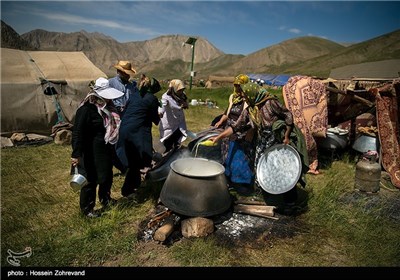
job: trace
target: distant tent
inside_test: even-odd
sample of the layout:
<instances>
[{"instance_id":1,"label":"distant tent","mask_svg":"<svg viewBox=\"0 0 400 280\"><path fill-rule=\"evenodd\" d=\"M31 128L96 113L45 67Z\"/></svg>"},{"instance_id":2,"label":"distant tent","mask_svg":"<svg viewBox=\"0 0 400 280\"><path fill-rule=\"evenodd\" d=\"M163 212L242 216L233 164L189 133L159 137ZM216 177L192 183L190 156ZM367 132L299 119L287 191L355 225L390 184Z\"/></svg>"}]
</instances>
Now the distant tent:
<instances>
[{"instance_id":1,"label":"distant tent","mask_svg":"<svg viewBox=\"0 0 400 280\"><path fill-rule=\"evenodd\" d=\"M284 86L288 81L291 76L289 75L278 75L274 80L273 78L272 85L279 86Z\"/></svg>"},{"instance_id":2,"label":"distant tent","mask_svg":"<svg viewBox=\"0 0 400 280\"><path fill-rule=\"evenodd\" d=\"M392 60L387 60L350 65L333 69L331 71L329 78L333 79L342 80L360 79L367 80L392 80L400 77L400 59L394 59Z\"/></svg>"},{"instance_id":3,"label":"distant tent","mask_svg":"<svg viewBox=\"0 0 400 280\"><path fill-rule=\"evenodd\" d=\"M77 108L81 100L85 97L89 90L88 84L99 77L107 77L107 75L99 69L81 52L59 52L37 51L24 51L12 49L1 48L1 132L27 132L50 133L52 127L59 121L59 115L57 111L58 106L65 121L72 122ZM45 89L53 88L54 95L44 95Z\"/></svg>"},{"instance_id":4,"label":"distant tent","mask_svg":"<svg viewBox=\"0 0 400 280\"><path fill-rule=\"evenodd\" d=\"M292 76L288 75L284 75L266 74L247 74L251 80L256 81L259 79L264 81L265 84L272 86L283 86L287 83L288 79Z\"/></svg>"}]
</instances>

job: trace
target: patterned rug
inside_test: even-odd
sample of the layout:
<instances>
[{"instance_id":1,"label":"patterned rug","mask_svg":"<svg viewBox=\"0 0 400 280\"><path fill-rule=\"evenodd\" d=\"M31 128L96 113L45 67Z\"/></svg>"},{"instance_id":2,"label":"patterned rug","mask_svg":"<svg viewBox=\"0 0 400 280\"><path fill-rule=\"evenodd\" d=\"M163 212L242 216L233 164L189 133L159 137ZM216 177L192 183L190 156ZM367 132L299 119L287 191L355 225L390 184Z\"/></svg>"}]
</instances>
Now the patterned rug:
<instances>
[{"instance_id":1,"label":"patterned rug","mask_svg":"<svg viewBox=\"0 0 400 280\"><path fill-rule=\"evenodd\" d=\"M300 129L304 135L310 163L309 170L310 173L317 173L318 161L318 151L316 142L314 137L326 137L326 133L328 122L328 115L327 102L326 85L320 81L306 76L292 76L283 88L283 94L285 105L293 113L294 122Z\"/></svg>"},{"instance_id":2,"label":"patterned rug","mask_svg":"<svg viewBox=\"0 0 400 280\"><path fill-rule=\"evenodd\" d=\"M400 132L399 121L399 104L395 94L391 94L394 90L393 86L390 85L379 88L372 89L376 95L376 100L377 118L378 130L381 148L382 165L389 174L393 185L400 189L400 137L399 130Z\"/></svg>"}]
</instances>

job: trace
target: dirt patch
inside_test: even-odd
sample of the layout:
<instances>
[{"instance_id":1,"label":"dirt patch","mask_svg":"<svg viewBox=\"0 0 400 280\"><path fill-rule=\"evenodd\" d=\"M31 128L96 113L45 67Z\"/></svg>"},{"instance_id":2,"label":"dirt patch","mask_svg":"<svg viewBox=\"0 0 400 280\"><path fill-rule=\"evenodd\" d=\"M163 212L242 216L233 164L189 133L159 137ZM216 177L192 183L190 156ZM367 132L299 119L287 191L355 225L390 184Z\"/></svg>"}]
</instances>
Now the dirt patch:
<instances>
[{"instance_id":1,"label":"dirt patch","mask_svg":"<svg viewBox=\"0 0 400 280\"><path fill-rule=\"evenodd\" d=\"M340 198L340 200L347 204L356 205L363 208L366 213L372 212L376 213L380 216L384 217L388 217L400 225L400 191L394 189L380 188L379 192L375 193L368 193L360 191L356 191L349 193L347 193Z\"/></svg>"}]
</instances>

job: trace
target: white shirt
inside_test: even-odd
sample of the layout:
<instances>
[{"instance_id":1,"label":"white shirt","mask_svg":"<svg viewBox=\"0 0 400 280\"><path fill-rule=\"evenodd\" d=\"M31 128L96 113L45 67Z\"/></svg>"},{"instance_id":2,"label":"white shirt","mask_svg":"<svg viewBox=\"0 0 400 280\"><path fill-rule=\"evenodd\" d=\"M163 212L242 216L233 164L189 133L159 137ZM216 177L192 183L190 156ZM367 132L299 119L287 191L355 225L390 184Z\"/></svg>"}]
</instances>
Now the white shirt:
<instances>
[{"instance_id":1,"label":"white shirt","mask_svg":"<svg viewBox=\"0 0 400 280\"><path fill-rule=\"evenodd\" d=\"M171 96L164 92L161 99L162 106L159 110L159 113L163 114L161 120L159 124L160 138L161 143L173 134L178 128L184 136L180 139L180 143L181 142L185 141L187 137L187 129L185 117L184 113L184 109L180 107L180 106Z\"/></svg>"}]
</instances>

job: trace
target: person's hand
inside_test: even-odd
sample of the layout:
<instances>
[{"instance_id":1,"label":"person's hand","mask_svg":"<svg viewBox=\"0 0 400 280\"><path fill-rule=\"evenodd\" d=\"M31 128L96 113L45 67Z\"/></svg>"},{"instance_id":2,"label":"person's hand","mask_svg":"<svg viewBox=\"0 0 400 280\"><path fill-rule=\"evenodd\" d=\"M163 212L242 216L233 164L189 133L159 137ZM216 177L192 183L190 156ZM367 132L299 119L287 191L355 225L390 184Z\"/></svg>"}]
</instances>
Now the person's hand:
<instances>
[{"instance_id":1,"label":"person's hand","mask_svg":"<svg viewBox=\"0 0 400 280\"><path fill-rule=\"evenodd\" d=\"M207 139L211 141L214 143L218 142L219 139L218 136L214 136Z\"/></svg>"},{"instance_id":2,"label":"person's hand","mask_svg":"<svg viewBox=\"0 0 400 280\"><path fill-rule=\"evenodd\" d=\"M214 126L215 128L219 128L222 124L221 120L220 122L219 120Z\"/></svg>"},{"instance_id":3,"label":"person's hand","mask_svg":"<svg viewBox=\"0 0 400 280\"><path fill-rule=\"evenodd\" d=\"M187 108L189 107L187 102L185 101L181 104L181 108L185 109L189 109Z\"/></svg>"},{"instance_id":4,"label":"person's hand","mask_svg":"<svg viewBox=\"0 0 400 280\"><path fill-rule=\"evenodd\" d=\"M79 158L71 158L71 163L73 167L74 165L74 167L78 165L79 161Z\"/></svg>"},{"instance_id":5,"label":"person's hand","mask_svg":"<svg viewBox=\"0 0 400 280\"><path fill-rule=\"evenodd\" d=\"M162 118L163 117L163 113L159 113L159 117Z\"/></svg>"},{"instance_id":6,"label":"person's hand","mask_svg":"<svg viewBox=\"0 0 400 280\"><path fill-rule=\"evenodd\" d=\"M283 141L283 145L284 144L286 145L290 143L290 139L287 137L285 137Z\"/></svg>"}]
</instances>

